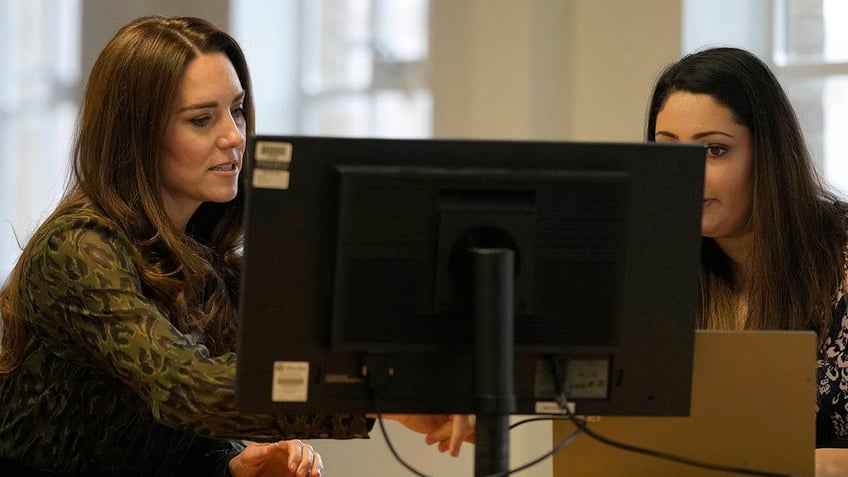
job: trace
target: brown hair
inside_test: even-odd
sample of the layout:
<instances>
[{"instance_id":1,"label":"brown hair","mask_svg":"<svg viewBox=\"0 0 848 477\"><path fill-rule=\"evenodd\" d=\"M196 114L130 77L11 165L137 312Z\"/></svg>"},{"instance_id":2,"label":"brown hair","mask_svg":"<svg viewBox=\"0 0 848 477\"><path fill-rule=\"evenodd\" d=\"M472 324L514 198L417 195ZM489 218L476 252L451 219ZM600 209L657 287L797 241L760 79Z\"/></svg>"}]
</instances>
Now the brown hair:
<instances>
[{"instance_id":1,"label":"brown hair","mask_svg":"<svg viewBox=\"0 0 848 477\"><path fill-rule=\"evenodd\" d=\"M794 110L778 81L766 65L750 52L735 48L712 48L688 55L665 69L656 84L649 107L646 134L647 141L655 141L657 115L670 95L679 91L709 95L732 111L734 120L751 131L753 151L753 204L750 225L754 238L752 261L753 273L748 300L747 329L772 329L815 330L823 337L831 320L831 306L837 290L842 286L846 237L846 206L823 186L813 166ZM728 258L711 238L704 238L702 248L701 291L702 304L698 325L705 328L734 328L732 294L735 285Z\"/></svg>"},{"instance_id":2,"label":"brown hair","mask_svg":"<svg viewBox=\"0 0 848 477\"><path fill-rule=\"evenodd\" d=\"M188 64L200 54L222 52L229 58L245 91L244 112L248 137L255 129L250 75L242 50L232 37L205 20L188 17L170 18L151 16L138 19L120 29L103 50L92 68L81 107L73 153L73 171L68 190L56 209L34 234L0 294L0 313L2 317L2 339L0 349L0 372L12 371L21 362L27 337L22 319L26 308L20 297L23 264L28 263L32 246L56 218L80 206L91 206L130 240L136 251L134 262L147 295L182 333L199 333L213 352L234 350L239 266L242 238L242 187L234 200L227 203L203 203L189 221L185 234L175 229L165 211L161 196L160 166L163 137L169 119L175 110L179 87Z\"/></svg>"}]
</instances>

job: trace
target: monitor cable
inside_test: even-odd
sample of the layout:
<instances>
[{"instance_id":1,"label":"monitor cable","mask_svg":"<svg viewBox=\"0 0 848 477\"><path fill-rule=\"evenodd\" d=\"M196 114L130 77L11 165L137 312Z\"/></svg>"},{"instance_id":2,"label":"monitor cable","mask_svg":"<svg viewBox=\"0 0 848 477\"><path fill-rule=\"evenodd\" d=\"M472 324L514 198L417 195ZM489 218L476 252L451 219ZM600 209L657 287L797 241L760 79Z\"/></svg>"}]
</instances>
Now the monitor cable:
<instances>
[{"instance_id":1,"label":"monitor cable","mask_svg":"<svg viewBox=\"0 0 848 477\"><path fill-rule=\"evenodd\" d=\"M500 473L490 474L484 477L505 477L520 472L538 464L554 455L572 443L584 429L578 428L554 447L553 449L538 457L513 469ZM393 445L385 428L380 407L380 400L378 395L375 391L374 398L378 424L388 448L393 456L399 463L413 474L419 477L429 477L429 476L414 468L401 457ZM519 421L511 425L509 428L511 430L519 426L532 421L543 420L551 421L563 416L549 416L542 418L533 418Z\"/></svg>"},{"instance_id":2,"label":"monitor cable","mask_svg":"<svg viewBox=\"0 0 848 477\"><path fill-rule=\"evenodd\" d=\"M732 473L763 477L798 477L794 475L711 463L620 442L602 435L590 429L588 422L573 413L569 408L563 387L564 379L560 364L554 356L550 356L549 361L552 372L557 405L563 410L564 415L551 415L535 417L522 420L510 425L509 430L531 422L544 421L569 420L577 428L548 452L528 462L508 471L488 475L484 477L506 477L527 469L560 452L573 442L583 433L602 443L625 451L632 452L691 466L721 472ZM373 373L368 373L369 380L380 430L392 456L404 467L414 475L420 477L431 477L412 466L401 457L392 443L385 426L381 406L380 391L390 380L394 370L389 368L385 374L377 373L381 377L374 380L369 378L377 378Z\"/></svg>"},{"instance_id":3,"label":"monitor cable","mask_svg":"<svg viewBox=\"0 0 848 477\"><path fill-rule=\"evenodd\" d=\"M740 467L729 466L711 463L628 444L614 440L599 434L590 429L585 419L579 417L573 414L568 404L563 386L564 378L559 361L553 356L549 356L549 361L553 375L554 386L556 395L555 401L565 415L550 416L552 420L569 420L582 432L594 439L607 445L623 450L705 469L728 473L733 473L765 477L798 477L791 474L778 473Z\"/></svg>"},{"instance_id":4,"label":"monitor cable","mask_svg":"<svg viewBox=\"0 0 848 477\"><path fill-rule=\"evenodd\" d=\"M381 401L381 391L389 385L394 373L390 357L378 354L366 357L363 369L363 375L367 380L375 406L378 424L388 448L393 457L404 467L414 475L420 477L430 477L417 469L402 458L392 443L384 423ZM524 470L537 464L552 456L573 442L583 429L585 424L567 437L550 451L528 462L508 471L488 475L484 477L505 477ZM525 420L513 424L508 428L511 430L531 420Z\"/></svg>"}]
</instances>

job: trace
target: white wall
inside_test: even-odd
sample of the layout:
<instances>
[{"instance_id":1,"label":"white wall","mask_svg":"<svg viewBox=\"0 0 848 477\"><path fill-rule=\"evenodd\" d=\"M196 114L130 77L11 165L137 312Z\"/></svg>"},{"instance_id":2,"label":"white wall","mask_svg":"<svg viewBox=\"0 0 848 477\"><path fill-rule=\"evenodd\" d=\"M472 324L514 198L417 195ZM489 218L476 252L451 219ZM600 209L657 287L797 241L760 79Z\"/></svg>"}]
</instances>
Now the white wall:
<instances>
[{"instance_id":1,"label":"white wall","mask_svg":"<svg viewBox=\"0 0 848 477\"><path fill-rule=\"evenodd\" d=\"M622 0L433 0L432 23L432 80L434 96L434 135L438 137L499 138L605 141L641 141L645 107L652 82L660 67L680 56L680 0L657 0L637 2ZM100 49L119 26L135 16L150 13L202 15L225 27L228 23L226 0L149 0L145 2L85 0L83 66L86 72ZM410 475L390 454L378 429L369 440L312 442L325 459L328 477L359 477L366 475ZM474 447L465 447L459 459L453 459L423 445L423 437L388 422L388 433L399 452L409 463L432 476L472 476ZM547 451L552 445L551 425L538 423L519 428L510 438L513 467ZM549 460L520 474L525 477L550 477L553 469ZM252 56L251 65L261 64L265 59Z\"/></svg>"},{"instance_id":2,"label":"white wall","mask_svg":"<svg viewBox=\"0 0 848 477\"><path fill-rule=\"evenodd\" d=\"M211 21L220 27L226 29L229 24L228 10L229 6L229 0L83 0L83 35L82 70L86 76L103 47L121 26L138 17L155 14L168 16L179 15L199 16Z\"/></svg>"},{"instance_id":3,"label":"white wall","mask_svg":"<svg viewBox=\"0 0 848 477\"><path fill-rule=\"evenodd\" d=\"M652 84L661 66L678 58L681 50L681 0L658 0L635 2L627 0L433 0L433 44L434 136L455 137L577 140L582 141L641 140L646 104Z\"/></svg>"}]
</instances>

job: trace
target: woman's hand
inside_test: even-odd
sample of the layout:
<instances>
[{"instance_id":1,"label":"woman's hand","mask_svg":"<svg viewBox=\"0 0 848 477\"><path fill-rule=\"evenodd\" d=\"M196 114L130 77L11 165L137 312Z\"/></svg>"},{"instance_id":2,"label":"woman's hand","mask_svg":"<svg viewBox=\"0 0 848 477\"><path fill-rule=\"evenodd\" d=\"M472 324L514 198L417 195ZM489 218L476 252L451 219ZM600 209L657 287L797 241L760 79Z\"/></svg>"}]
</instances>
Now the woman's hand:
<instances>
[{"instance_id":1,"label":"woman's hand","mask_svg":"<svg viewBox=\"0 0 848 477\"><path fill-rule=\"evenodd\" d=\"M398 421L411 430L425 434L425 442L429 445L437 443L440 452L448 452L454 457L458 456L462 442L474 443L475 415L450 415L442 414L438 415L422 414L383 414L384 418ZM368 417L377 417L372 414Z\"/></svg>"},{"instance_id":2,"label":"woman's hand","mask_svg":"<svg viewBox=\"0 0 848 477\"><path fill-rule=\"evenodd\" d=\"M273 443L251 443L238 455L229 461L229 467L233 477L321 477L324 468L321 456L309 445L297 440L284 440Z\"/></svg>"}]
</instances>

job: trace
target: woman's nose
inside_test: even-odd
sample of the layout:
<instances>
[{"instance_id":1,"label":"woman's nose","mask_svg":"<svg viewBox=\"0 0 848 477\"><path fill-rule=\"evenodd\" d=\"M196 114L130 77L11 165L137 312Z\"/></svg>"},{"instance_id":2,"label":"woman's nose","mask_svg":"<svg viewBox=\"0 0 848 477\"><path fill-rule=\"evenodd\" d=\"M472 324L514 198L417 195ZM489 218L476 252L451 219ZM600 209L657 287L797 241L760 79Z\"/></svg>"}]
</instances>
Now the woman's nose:
<instances>
[{"instance_id":1,"label":"woman's nose","mask_svg":"<svg viewBox=\"0 0 848 477\"><path fill-rule=\"evenodd\" d=\"M222 133L219 139L219 146L222 148L239 148L244 146L246 138L245 137L245 133L243 128L236 120L230 119L226 128Z\"/></svg>"}]
</instances>

